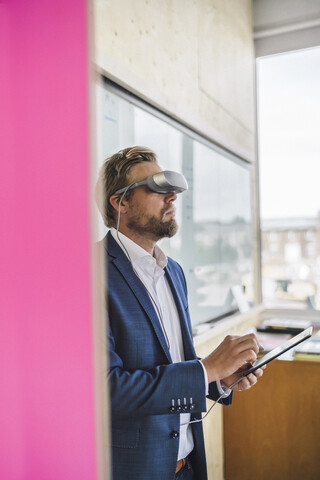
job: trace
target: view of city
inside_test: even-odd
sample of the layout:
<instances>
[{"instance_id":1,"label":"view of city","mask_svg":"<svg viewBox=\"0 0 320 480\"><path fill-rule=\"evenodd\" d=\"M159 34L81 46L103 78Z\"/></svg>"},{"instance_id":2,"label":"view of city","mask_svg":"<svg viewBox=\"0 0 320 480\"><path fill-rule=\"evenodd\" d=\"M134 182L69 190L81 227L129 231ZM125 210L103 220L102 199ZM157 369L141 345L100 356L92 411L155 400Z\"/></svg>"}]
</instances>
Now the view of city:
<instances>
[{"instance_id":1,"label":"view of city","mask_svg":"<svg viewBox=\"0 0 320 480\"><path fill-rule=\"evenodd\" d=\"M289 301L311 308L319 308L320 276L320 212L316 218L289 218L269 220L263 220L261 225L262 241L262 267L264 300L269 302L283 304Z\"/></svg>"},{"instance_id":2,"label":"view of city","mask_svg":"<svg viewBox=\"0 0 320 480\"><path fill-rule=\"evenodd\" d=\"M261 238L263 299L269 306L280 305L304 308L320 308L320 190L318 185L320 176L320 144L319 129L320 95L319 91L320 79L320 48L312 48L287 54L265 57L257 61L258 83L259 158L260 166Z\"/></svg>"}]
</instances>

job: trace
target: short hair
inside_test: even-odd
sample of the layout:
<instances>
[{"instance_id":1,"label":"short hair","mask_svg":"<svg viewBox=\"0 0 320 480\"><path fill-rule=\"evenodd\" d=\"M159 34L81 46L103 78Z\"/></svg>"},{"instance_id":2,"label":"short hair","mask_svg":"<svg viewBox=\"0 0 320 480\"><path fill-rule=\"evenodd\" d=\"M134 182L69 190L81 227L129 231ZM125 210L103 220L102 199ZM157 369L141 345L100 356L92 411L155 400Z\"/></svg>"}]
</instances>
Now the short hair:
<instances>
[{"instance_id":1,"label":"short hair","mask_svg":"<svg viewBox=\"0 0 320 480\"><path fill-rule=\"evenodd\" d=\"M157 163L157 156L151 149L141 146L135 146L133 147L125 148L107 158L100 169L98 180L96 186L96 201L104 222L107 227L112 227L116 225L116 221L115 210L109 201L110 197L118 190L129 185L129 173L133 165L145 162L152 162ZM127 192L126 197L129 200L134 190Z\"/></svg>"}]
</instances>

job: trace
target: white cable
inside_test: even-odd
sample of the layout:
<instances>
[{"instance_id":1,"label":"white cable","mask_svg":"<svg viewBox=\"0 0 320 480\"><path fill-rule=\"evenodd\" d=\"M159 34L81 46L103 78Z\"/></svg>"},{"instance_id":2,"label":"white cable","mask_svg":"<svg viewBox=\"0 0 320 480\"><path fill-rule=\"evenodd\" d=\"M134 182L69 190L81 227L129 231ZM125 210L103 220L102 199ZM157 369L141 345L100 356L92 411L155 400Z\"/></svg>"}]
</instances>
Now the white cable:
<instances>
[{"instance_id":1,"label":"white cable","mask_svg":"<svg viewBox=\"0 0 320 480\"><path fill-rule=\"evenodd\" d=\"M192 421L181 424L181 426L186 425L188 425L194 423L202 422L209 414L215 405L223 398L225 394L224 393L220 395L220 396L213 404L206 413L201 419L192 420ZM244 377L240 377L239 379L234 382L228 387L226 388L230 389L240 382L243 378Z\"/></svg>"},{"instance_id":2,"label":"white cable","mask_svg":"<svg viewBox=\"0 0 320 480\"><path fill-rule=\"evenodd\" d=\"M158 305L153 296L143 281L140 277L138 273L133 266L133 264L130 256L125 246L121 240L119 234L120 216L121 214L120 209L122 201L128 190L133 184L130 184L125 190L122 195L119 202L118 207L118 215L116 232L119 243L121 244L130 262L134 272L136 276L137 276L144 286L156 310L159 319L162 326L162 329L169 349L170 351L170 344L169 340L164 324L161 310L160 310Z\"/></svg>"}]
</instances>

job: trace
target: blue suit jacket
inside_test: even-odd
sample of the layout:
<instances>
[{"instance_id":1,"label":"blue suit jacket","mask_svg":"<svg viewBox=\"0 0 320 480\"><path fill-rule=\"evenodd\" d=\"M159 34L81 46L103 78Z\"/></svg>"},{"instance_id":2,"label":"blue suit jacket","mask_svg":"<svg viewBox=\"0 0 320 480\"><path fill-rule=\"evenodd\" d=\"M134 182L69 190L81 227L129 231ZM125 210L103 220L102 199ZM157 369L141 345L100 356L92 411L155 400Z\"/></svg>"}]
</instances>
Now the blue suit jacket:
<instances>
[{"instance_id":1,"label":"blue suit jacket","mask_svg":"<svg viewBox=\"0 0 320 480\"><path fill-rule=\"evenodd\" d=\"M113 479L118 480L174 480L179 443L179 433L180 415L176 408L179 400L185 411L192 413L193 419L199 418L206 408L205 385L202 367L198 360L193 346L191 326L188 308L186 284L182 268L169 257L165 274L173 293L180 319L184 346L185 362L173 363L155 310L144 286L135 274L129 261L109 232L104 243L106 251L109 330L109 380L111 400ZM201 422L192 425L195 446L192 454L196 480L205 480L207 476L202 426ZM215 382L210 387L210 398L215 399L219 397ZM231 403L231 398L227 398L223 403L227 404Z\"/></svg>"}]
</instances>

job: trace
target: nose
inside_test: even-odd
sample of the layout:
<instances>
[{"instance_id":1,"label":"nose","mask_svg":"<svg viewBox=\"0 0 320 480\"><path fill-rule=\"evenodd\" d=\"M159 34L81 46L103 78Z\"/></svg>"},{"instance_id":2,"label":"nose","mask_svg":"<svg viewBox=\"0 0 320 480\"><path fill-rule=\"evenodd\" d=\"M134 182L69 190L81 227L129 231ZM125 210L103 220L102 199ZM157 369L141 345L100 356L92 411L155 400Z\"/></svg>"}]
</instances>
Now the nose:
<instances>
[{"instance_id":1,"label":"nose","mask_svg":"<svg viewBox=\"0 0 320 480\"><path fill-rule=\"evenodd\" d=\"M165 195L165 202L168 203L172 203L177 199L177 195L176 192L170 192L166 194Z\"/></svg>"}]
</instances>

